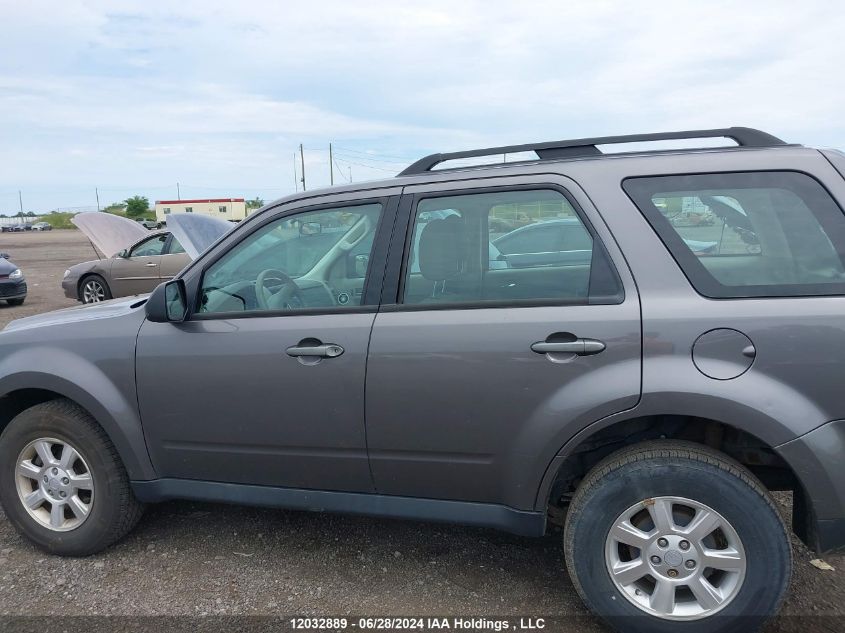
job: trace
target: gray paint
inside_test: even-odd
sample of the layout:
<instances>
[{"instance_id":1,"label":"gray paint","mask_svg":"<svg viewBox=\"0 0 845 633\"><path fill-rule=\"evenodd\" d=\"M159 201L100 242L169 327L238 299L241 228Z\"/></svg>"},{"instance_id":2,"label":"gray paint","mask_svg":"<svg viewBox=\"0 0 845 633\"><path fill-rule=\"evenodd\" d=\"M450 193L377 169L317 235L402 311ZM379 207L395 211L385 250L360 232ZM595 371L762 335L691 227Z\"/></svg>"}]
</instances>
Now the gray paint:
<instances>
[{"instance_id":1,"label":"gray paint","mask_svg":"<svg viewBox=\"0 0 845 633\"><path fill-rule=\"evenodd\" d=\"M111 435L133 479L190 478L270 486L435 498L542 512L558 467L593 433L621 421L652 414L676 414L715 419L748 432L779 451L795 471L825 526L845 521L842 472L837 463L843 447L841 425L826 424L845 417L839 377L845 352L845 297L714 300L699 296L619 184L627 177L715 171L798 170L812 174L844 205L845 182L828 159L816 150L790 146L773 149L704 150L553 161L437 172L290 196L250 217L180 274L189 290L196 287L203 267L238 241L251 227L271 214L323 202L345 202L367 197L491 185L551 183L567 187L605 244L626 290L620 305L415 310L192 321L180 325L145 322L143 309L124 302L21 320L0 335L0 395L26 387L51 389L75 399L91 411ZM529 347L556 331L605 341L606 351L555 364ZM283 350L310 335L344 346L344 355L305 367ZM736 356L737 342L704 339L693 363L694 342L714 328L742 332L755 346L753 365ZM324 384L336 385L339 397L324 401ZM133 348L137 334L137 399Z\"/></svg>"},{"instance_id":2,"label":"gray paint","mask_svg":"<svg viewBox=\"0 0 845 633\"><path fill-rule=\"evenodd\" d=\"M719 328L704 333L695 340L692 350L692 358L695 365L701 373L708 377L718 380L730 380L740 376L751 367L756 354L756 349L750 339L742 333L728 328Z\"/></svg>"}]
</instances>

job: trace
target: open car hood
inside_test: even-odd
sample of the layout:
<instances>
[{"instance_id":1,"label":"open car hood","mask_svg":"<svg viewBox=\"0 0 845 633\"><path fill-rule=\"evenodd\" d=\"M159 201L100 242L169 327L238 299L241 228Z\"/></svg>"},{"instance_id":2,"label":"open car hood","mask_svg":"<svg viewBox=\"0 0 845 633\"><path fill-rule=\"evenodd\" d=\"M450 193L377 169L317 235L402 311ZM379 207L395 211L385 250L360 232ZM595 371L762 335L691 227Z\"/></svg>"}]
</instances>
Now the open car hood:
<instances>
[{"instance_id":1,"label":"open car hood","mask_svg":"<svg viewBox=\"0 0 845 633\"><path fill-rule=\"evenodd\" d=\"M75 225L85 234L98 250L108 257L112 256L142 239L149 231L139 223L123 217L103 212L88 212L75 215L70 220Z\"/></svg>"},{"instance_id":2,"label":"open car hood","mask_svg":"<svg viewBox=\"0 0 845 633\"><path fill-rule=\"evenodd\" d=\"M204 215L184 213L167 215L167 228L179 242L191 258L195 259L212 244L234 227L234 223Z\"/></svg>"}]
</instances>

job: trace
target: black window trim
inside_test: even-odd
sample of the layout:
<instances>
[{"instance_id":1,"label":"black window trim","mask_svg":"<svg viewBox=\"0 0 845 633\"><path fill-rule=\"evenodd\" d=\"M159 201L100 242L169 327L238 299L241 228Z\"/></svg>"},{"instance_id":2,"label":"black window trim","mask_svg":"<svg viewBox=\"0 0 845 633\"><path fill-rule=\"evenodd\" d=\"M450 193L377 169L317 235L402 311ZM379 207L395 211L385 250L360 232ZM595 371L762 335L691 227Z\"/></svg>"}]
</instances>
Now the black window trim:
<instances>
[{"instance_id":1,"label":"black window trim","mask_svg":"<svg viewBox=\"0 0 845 633\"><path fill-rule=\"evenodd\" d=\"M669 253L694 291L704 298L719 301L766 299L780 299L816 297L840 297L845 295L845 284L808 284L727 286L718 282L686 245L680 235L651 201L651 197L639 198L640 192L632 193L625 184L650 180L699 176L719 176L753 174L774 175L788 173L807 177L819 186L827 195L830 201L845 217L845 213L837 199L821 180L812 174L798 169L742 169L738 170L650 174L626 177L620 183L623 190ZM820 225L823 226L813 209L807 206ZM839 291L832 292L837 286Z\"/></svg>"},{"instance_id":2,"label":"black window trim","mask_svg":"<svg viewBox=\"0 0 845 633\"><path fill-rule=\"evenodd\" d=\"M384 276L389 244L393 231L399 203L399 195L371 195L366 197L315 203L302 206L295 206L276 212L270 211L263 217L257 216L238 239L197 267L190 270L190 279L185 279L189 292L195 297L186 319L195 321L306 316L312 315L376 313ZM364 284L361 305L312 308L297 310L251 310L235 312L205 313L198 311L202 281L209 268L239 245L250 236L269 224L293 215L330 209L368 205L380 204L382 209L374 240ZM303 200L312 201L318 198Z\"/></svg>"},{"instance_id":3,"label":"black window trim","mask_svg":"<svg viewBox=\"0 0 845 633\"><path fill-rule=\"evenodd\" d=\"M552 182L536 182L517 184L477 186L461 186L461 182L450 181L442 183L443 188L433 191L402 193L396 220L397 229L391 242L379 311L388 312L409 312L435 310L497 309L510 308L559 307L592 305L616 305L624 303L626 297L625 288L617 269L600 237L584 211L567 188ZM584 299L558 299L546 298L515 300L479 300L468 302L461 302L426 304L406 304L401 302L404 292L405 274L413 238L415 211L420 201L426 199L504 192L527 191L550 191L558 192L565 198L593 239L593 258L591 262L590 284L592 280L593 265L597 256L602 255L618 289L618 293L613 296L591 298L588 294Z\"/></svg>"},{"instance_id":4,"label":"black window trim","mask_svg":"<svg viewBox=\"0 0 845 633\"><path fill-rule=\"evenodd\" d=\"M184 253L172 253L171 250L173 243L177 239L173 236L172 232L168 232L167 236L167 240L165 246L164 246L162 255L172 255L174 254L179 255Z\"/></svg>"}]
</instances>

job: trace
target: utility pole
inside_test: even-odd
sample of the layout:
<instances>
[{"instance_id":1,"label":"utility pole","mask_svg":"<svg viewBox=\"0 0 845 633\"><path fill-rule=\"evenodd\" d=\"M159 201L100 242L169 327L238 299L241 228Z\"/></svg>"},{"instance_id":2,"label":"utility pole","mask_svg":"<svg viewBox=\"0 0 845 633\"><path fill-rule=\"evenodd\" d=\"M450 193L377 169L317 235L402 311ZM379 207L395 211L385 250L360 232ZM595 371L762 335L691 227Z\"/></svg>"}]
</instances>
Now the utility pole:
<instances>
[{"instance_id":1,"label":"utility pole","mask_svg":"<svg viewBox=\"0 0 845 633\"><path fill-rule=\"evenodd\" d=\"M296 153L294 153L293 158L293 167L294 177L295 187L295 191L298 192L299 183L297 171L296 166L296 159L297 161Z\"/></svg>"},{"instance_id":2,"label":"utility pole","mask_svg":"<svg viewBox=\"0 0 845 633\"><path fill-rule=\"evenodd\" d=\"M306 191L305 169L304 160L304 153L303 146L301 143L299 149L300 149L301 169L301 180L303 188L303 191Z\"/></svg>"},{"instance_id":3,"label":"utility pole","mask_svg":"<svg viewBox=\"0 0 845 633\"><path fill-rule=\"evenodd\" d=\"M100 205L99 197L98 192L98 188L95 187L95 193L97 205L97 210L98 212L101 210Z\"/></svg>"},{"instance_id":4,"label":"utility pole","mask_svg":"<svg viewBox=\"0 0 845 633\"><path fill-rule=\"evenodd\" d=\"M334 186L333 185L334 183L333 174L333 160L332 145L333 144L329 143L329 151L330 173L330 185Z\"/></svg>"},{"instance_id":5,"label":"utility pole","mask_svg":"<svg viewBox=\"0 0 845 633\"><path fill-rule=\"evenodd\" d=\"M179 182L176 183L177 191L177 200L181 200L180 186Z\"/></svg>"},{"instance_id":6,"label":"utility pole","mask_svg":"<svg viewBox=\"0 0 845 633\"><path fill-rule=\"evenodd\" d=\"M22 197L21 190L19 190L19 206L21 214L23 214Z\"/></svg>"}]
</instances>

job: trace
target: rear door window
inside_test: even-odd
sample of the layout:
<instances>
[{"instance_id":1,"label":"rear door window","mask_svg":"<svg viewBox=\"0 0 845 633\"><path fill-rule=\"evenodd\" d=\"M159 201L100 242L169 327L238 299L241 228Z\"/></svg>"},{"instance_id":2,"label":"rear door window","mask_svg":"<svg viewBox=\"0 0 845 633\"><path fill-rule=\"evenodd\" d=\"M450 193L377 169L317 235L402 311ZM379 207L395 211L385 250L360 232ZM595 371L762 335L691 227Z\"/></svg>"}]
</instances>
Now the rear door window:
<instances>
[{"instance_id":1,"label":"rear door window","mask_svg":"<svg viewBox=\"0 0 845 633\"><path fill-rule=\"evenodd\" d=\"M579 304L593 303L619 303L622 299L622 290L608 257L601 244L596 241L567 198L560 191L540 189L460 194L419 199L416 207L403 286L402 303L429 305L497 305L527 302Z\"/></svg>"},{"instance_id":2,"label":"rear door window","mask_svg":"<svg viewBox=\"0 0 845 633\"><path fill-rule=\"evenodd\" d=\"M626 179L622 186L669 249L696 290L703 295L714 298L833 295L845 294L845 215L824 187L812 177L798 172L748 172L744 173L682 175Z\"/></svg>"}]
</instances>

